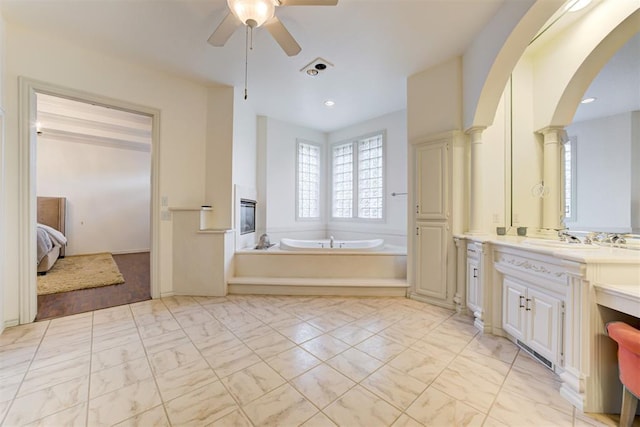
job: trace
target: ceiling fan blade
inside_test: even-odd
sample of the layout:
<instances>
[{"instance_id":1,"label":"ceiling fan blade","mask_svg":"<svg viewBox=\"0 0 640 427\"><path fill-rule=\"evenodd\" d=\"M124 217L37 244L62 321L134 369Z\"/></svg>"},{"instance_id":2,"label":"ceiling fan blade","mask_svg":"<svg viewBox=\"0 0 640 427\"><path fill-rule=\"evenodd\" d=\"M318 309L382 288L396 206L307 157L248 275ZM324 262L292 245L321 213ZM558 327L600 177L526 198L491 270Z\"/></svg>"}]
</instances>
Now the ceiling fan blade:
<instances>
[{"instance_id":1,"label":"ceiling fan blade","mask_svg":"<svg viewBox=\"0 0 640 427\"><path fill-rule=\"evenodd\" d=\"M300 46L282 23L277 17L274 17L264 24L264 26L288 56L296 56L301 50Z\"/></svg>"},{"instance_id":2,"label":"ceiling fan blade","mask_svg":"<svg viewBox=\"0 0 640 427\"><path fill-rule=\"evenodd\" d=\"M224 45L235 31L237 27L241 25L241 23L232 13L228 13L227 15L208 39L208 43L214 46L220 47Z\"/></svg>"},{"instance_id":3,"label":"ceiling fan blade","mask_svg":"<svg viewBox=\"0 0 640 427\"><path fill-rule=\"evenodd\" d=\"M335 6L338 2L338 0L279 0L281 6Z\"/></svg>"}]
</instances>

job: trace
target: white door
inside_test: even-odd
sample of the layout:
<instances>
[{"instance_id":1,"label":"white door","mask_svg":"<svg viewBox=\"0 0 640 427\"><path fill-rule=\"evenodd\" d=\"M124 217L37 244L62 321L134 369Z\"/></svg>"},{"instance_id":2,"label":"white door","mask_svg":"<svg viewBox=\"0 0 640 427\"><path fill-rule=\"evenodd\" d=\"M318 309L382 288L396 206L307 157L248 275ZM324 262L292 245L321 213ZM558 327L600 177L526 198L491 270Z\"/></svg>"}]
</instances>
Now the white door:
<instances>
[{"instance_id":1,"label":"white door","mask_svg":"<svg viewBox=\"0 0 640 427\"><path fill-rule=\"evenodd\" d=\"M479 264L477 260L472 258L467 258L467 305L471 310L475 312L479 308L478 293L479 289L478 288Z\"/></svg>"},{"instance_id":2,"label":"white door","mask_svg":"<svg viewBox=\"0 0 640 427\"><path fill-rule=\"evenodd\" d=\"M503 283L503 329L516 338L525 341L525 332L526 312L525 307L526 291L526 287L508 278L504 278Z\"/></svg>"},{"instance_id":3,"label":"white door","mask_svg":"<svg viewBox=\"0 0 640 427\"><path fill-rule=\"evenodd\" d=\"M447 197L448 193L448 149L446 141L422 144L416 148L416 216L418 220L446 220L448 216L448 201Z\"/></svg>"},{"instance_id":4,"label":"white door","mask_svg":"<svg viewBox=\"0 0 640 427\"><path fill-rule=\"evenodd\" d=\"M529 316L527 336L528 336L528 345L534 350L552 362L557 363L558 359L558 354L560 323L560 302L559 300L537 290L529 288L527 295L527 304Z\"/></svg>"},{"instance_id":5,"label":"white door","mask_svg":"<svg viewBox=\"0 0 640 427\"><path fill-rule=\"evenodd\" d=\"M444 222L424 222L418 221L416 229L417 250L416 269L416 293L429 297L433 297L444 300L447 298L446 251L447 247L448 225Z\"/></svg>"}]
</instances>

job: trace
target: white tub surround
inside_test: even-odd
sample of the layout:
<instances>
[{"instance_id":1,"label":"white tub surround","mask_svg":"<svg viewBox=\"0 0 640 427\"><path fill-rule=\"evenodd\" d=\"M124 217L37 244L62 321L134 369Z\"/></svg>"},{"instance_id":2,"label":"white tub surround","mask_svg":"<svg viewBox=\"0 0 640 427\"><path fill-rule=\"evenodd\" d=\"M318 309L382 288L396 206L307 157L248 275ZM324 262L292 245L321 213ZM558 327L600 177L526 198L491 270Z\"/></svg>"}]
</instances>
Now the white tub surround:
<instances>
[{"instance_id":1,"label":"white tub surround","mask_svg":"<svg viewBox=\"0 0 640 427\"><path fill-rule=\"evenodd\" d=\"M467 244L458 247L466 251L466 267L467 304L476 318L476 326L489 333L508 337L522 346L558 374L562 382L560 393L577 408L584 412L615 413L620 409L621 388L616 371L616 346L606 335L604 328L606 322L617 319L639 322L637 309L640 305L640 251L508 236L503 236L480 239L476 236L456 237L467 240ZM602 308L599 304L606 305L614 310ZM476 250L476 254L468 252L469 248Z\"/></svg>"},{"instance_id":2,"label":"white tub surround","mask_svg":"<svg viewBox=\"0 0 640 427\"><path fill-rule=\"evenodd\" d=\"M231 271L234 247L234 239L233 230L223 229L202 229L201 214L208 215L210 211L199 207L191 208L171 208L173 228L173 292L164 294L161 296L180 295L203 296L225 296L227 292L227 280Z\"/></svg>"},{"instance_id":3,"label":"white tub surround","mask_svg":"<svg viewBox=\"0 0 640 427\"><path fill-rule=\"evenodd\" d=\"M406 251L387 250L374 252L325 250L317 251L285 251L274 247L268 250L239 251L235 253L234 266L234 276L229 279L228 289L230 294L320 295L387 296L406 296L408 284L406 278Z\"/></svg>"}]
</instances>

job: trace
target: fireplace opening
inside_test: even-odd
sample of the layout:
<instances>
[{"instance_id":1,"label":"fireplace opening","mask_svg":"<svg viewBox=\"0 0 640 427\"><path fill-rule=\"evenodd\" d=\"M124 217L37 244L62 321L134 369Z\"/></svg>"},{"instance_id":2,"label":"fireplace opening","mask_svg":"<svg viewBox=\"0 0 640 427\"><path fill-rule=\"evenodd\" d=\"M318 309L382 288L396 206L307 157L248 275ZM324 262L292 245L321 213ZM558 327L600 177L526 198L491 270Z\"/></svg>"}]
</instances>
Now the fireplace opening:
<instances>
[{"instance_id":1,"label":"fireplace opening","mask_svg":"<svg viewBox=\"0 0 640 427\"><path fill-rule=\"evenodd\" d=\"M241 199L240 224L240 234L242 235L255 232L255 215L256 201L252 200L245 199Z\"/></svg>"}]
</instances>

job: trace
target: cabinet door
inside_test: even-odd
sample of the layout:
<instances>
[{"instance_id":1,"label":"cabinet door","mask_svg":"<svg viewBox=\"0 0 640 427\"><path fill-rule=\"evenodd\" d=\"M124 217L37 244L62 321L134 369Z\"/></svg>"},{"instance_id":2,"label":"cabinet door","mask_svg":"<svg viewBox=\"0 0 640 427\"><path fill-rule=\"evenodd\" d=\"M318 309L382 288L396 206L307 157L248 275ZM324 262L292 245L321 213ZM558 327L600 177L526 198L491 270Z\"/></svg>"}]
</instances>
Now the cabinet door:
<instances>
[{"instance_id":1,"label":"cabinet door","mask_svg":"<svg viewBox=\"0 0 640 427\"><path fill-rule=\"evenodd\" d=\"M503 329L516 338L525 341L525 330L526 312L524 306L526 295L526 287L507 277L503 279Z\"/></svg>"},{"instance_id":2,"label":"cabinet door","mask_svg":"<svg viewBox=\"0 0 640 427\"><path fill-rule=\"evenodd\" d=\"M467 258L467 294L466 292L467 300L467 305L471 310L475 312L479 307L479 285L479 265L478 261L472 258Z\"/></svg>"},{"instance_id":3,"label":"cabinet door","mask_svg":"<svg viewBox=\"0 0 640 427\"><path fill-rule=\"evenodd\" d=\"M527 299L526 303L529 315L528 328L528 345L541 355L555 363L558 361L558 353L560 326L560 316L561 304L559 300L535 289L529 288L527 292Z\"/></svg>"},{"instance_id":4,"label":"cabinet door","mask_svg":"<svg viewBox=\"0 0 640 427\"><path fill-rule=\"evenodd\" d=\"M417 245L416 274L416 293L426 296L445 300L447 296L446 256L447 250L447 223L441 222L418 222L416 239Z\"/></svg>"},{"instance_id":5,"label":"cabinet door","mask_svg":"<svg viewBox=\"0 0 640 427\"><path fill-rule=\"evenodd\" d=\"M417 219L438 220L446 220L448 215L448 150L446 140L441 142L427 143L420 145L416 148L416 213Z\"/></svg>"}]
</instances>

